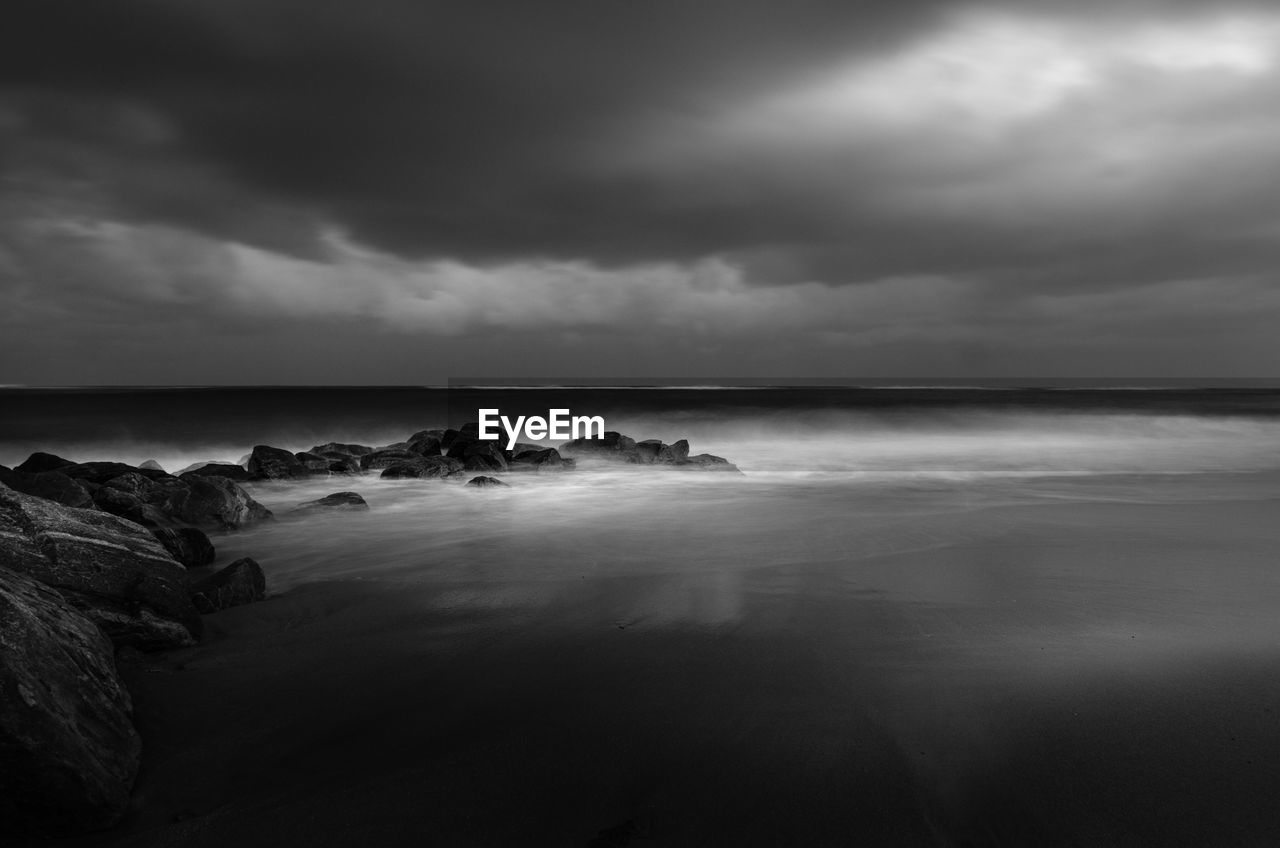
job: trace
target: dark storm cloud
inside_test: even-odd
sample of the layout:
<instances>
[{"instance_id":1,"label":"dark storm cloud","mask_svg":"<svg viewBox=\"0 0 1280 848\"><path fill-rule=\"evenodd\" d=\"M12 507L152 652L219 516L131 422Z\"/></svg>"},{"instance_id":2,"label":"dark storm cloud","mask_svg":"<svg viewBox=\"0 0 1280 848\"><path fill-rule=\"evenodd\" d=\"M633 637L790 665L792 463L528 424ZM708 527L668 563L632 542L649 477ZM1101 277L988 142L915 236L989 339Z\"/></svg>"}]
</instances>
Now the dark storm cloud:
<instances>
[{"instance_id":1,"label":"dark storm cloud","mask_svg":"<svg viewBox=\"0 0 1280 848\"><path fill-rule=\"evenodd\" d=\"M1174 335L1226 351L1213 360L1228 368L1267 348L1260 316L1273 305L1280 240L1280 199L1264 175L1280 172L1280 15L1265 5L1194 2L605 2L554 3L50 2L10 2L0 37L0 283L6 356L47 345L29 327L56 321L79 351L150 325L189 339L275 328L291 338L341 324L371 368L397 344L379 333L427 332L440 340L430 357L473 356L496 331L530 346L525 359L555 373L590 339L608 339L619 351L600 367L653 363L654 372L676 373L670 362L750 363L771 350L796 369L869 370L856 353L883 352L882 372L939 371L958 360L986 370L1012 349L1042 372L1095 360L1086 348L1168 362ZM138 368L155 359L141 344Z\"/></svg>"}]
</instances>

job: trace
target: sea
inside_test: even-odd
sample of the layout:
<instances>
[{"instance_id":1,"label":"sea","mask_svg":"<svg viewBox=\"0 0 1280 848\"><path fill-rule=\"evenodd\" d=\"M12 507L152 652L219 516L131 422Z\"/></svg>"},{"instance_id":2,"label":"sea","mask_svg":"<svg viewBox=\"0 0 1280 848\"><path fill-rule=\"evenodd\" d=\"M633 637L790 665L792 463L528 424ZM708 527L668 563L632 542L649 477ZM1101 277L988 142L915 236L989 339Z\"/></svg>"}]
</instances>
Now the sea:
<instances>
[{"instance_id":1,"label":"sea","mask_svg":"<svg viewBox=\"0 0 1280 848\"><path fill-rule=\"evenodd\" d=\"M855 381L845 385L460 385L429 387L6 388L0 391L0 464L14 466L37 449L75 460L157 461L171 472L204 460L240 461L259 443L300 451L327 441L388 445L422 429L458 427L490 408L512 417L565 409L637 439L688 440L692 451L725 457L740 473L581 462L572 472L499 474L508 488L476 490L456 481L334 477L246 485L278 520L213 538L222 564L246 555L263 564L272 598L286 599L343 586L401 587L425 616L448 617L449 632L431 631L432 645L454 662L545 675L560 693L576 691L559 670L572 665L581 681L641 678L646 684L576 717L581 733L625 723L663 754L627 747L651 783L629 784L637 802L696 844L712 833L737 833L735 844L757 844L747 823L768 797L778 844L819 844L789 839L836 786L867 787L861 756L904 783L920 829L865 831L919 844L1252 844L1280 833L1272 796L1280 786L1280 558L1280 384L1264 381ZM369 511L292 517L297 504L337 491L359 491ZM870 824L844 809L828 823L805 831L829 839ZM781 796L742 776L764 769L787 782ZM556 708L572 718L583 700L564 696ZM610 742L571 755L590 763ZM397 618L414 647L425 633ZM500 828L473 844L500 844Z\"/></svg>"}]
</instances>

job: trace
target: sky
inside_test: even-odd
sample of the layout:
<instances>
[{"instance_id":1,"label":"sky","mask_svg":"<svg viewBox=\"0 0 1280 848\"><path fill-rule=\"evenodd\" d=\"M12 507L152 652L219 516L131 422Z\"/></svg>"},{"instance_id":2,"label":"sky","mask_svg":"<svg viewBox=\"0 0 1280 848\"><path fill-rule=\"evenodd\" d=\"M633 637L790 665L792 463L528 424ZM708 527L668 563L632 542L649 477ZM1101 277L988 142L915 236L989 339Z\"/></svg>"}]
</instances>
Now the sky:
<instances>
[{"instance_id":1,"label":"sky","mask_svg":"<svg viewBox=\"0 0 1280 848\"><path fill-rule=\"evenodd\" d=\"M680 0L302 2L298 0L8 0L0 41L0 383L38 385L143 384L427 384L453 377L1276 377L1280 366L1280 6L1245 2L855 2Z\"/></svg>"}]
</instances>

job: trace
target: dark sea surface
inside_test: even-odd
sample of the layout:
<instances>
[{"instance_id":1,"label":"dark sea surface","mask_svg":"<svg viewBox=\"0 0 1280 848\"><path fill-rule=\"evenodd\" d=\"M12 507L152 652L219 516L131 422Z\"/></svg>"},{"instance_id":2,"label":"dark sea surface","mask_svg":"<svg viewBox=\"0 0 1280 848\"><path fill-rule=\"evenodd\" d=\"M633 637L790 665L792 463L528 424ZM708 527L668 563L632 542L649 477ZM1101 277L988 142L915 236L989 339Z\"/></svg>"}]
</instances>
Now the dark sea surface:
<instances>
[{"instance_id":1,"label":"dark sea surface","mask_svg":"<svg viewBox=\"0 0 1280 848\"><path fill-rule=\"evenodd\" d=\"M1263 845L1280 837L1280 507L1280 388L1165 386L665 388L1 390L0 462L12 466L37 449L76 459L158 460L170 470L204 459L237 460L259 442L300 450L328 440L386 444L428 427L459 426L487 407L511 416L565 408L637 438L679 439L738 464L743 475L591 464L566 474L506 474L510 489L476 491L453 481L333 477L249 487L281 520L215 539L221 564L249 554L266 568L270 600L211 617L207 643L165 672L131 677L149 752L127 826L86 845L312 844L583 845L599 830L636 818L654 845ZM338 490L359 490L369 512L290 519L293 505Z\"/></svg>"}]
</instances>

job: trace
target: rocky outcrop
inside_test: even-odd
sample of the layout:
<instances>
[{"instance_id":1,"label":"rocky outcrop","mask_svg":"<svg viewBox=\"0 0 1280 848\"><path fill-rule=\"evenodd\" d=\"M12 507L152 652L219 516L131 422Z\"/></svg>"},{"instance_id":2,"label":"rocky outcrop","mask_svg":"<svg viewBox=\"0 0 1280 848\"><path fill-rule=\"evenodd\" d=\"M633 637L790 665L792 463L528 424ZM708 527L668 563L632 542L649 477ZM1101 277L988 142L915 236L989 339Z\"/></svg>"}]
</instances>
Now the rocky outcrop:
<instances>
[{"instance_id":1,"label":"rocky outcrop","mask_svg":"<svg viewBox=\"0 0 1280 848\"><path fill-rule=\"evenodd\" d=\"M461 458L465 469L471 471L506 471L509 465L507 456L498 442L494 441L476 441L465 445L462 449L458 450L458 444L457 440L449 452L450 457Z\"/></svg>"},{"instance_id":2,"label":"rocky outcrop","mask_svg":"<svg viewBox=\"0 0 1280 848\"><path fill-rule=\"evenodd\" d=\"M188 489L173 501L173 514L181 520L198 527L209 529L237 529L272 518L271 511L255 500L241 487L231 480L223 477L204 477L195 474L182 481L188 484Z\"/></svg>"},{"instance_id":3,"label":"rocky outcrop","mask_svg":"<svg viewBox=\"0 0 1280 848\"><path fill-rule=\"evenodd\" d=\"M441 455L441 442L438 436L426 434L416 434L407 441L409 450L424 456Z\"/></svg>"},{"instance_id":4,"label":"rocky outcrop","mask_svg":"<svg viewBox=\"0 0 1280 848\"><path fill-rule=\"evenodd\" d=\"M331 471L332 461L324 456L307 452L295 453L295 457L311 475L328 475Z\"/></svg>"},{"instance_id":5,"label":"rocky outcrop","mask_svg":"<svg viewBox=\"0 0 1280 848\"><path fill-rule=\"evenodd\" d=\"M24 575L0 567L0 733L0 836L5 830L27 835L61 835L109 827L124 813L139 764L140 741L131 721L132 700L117 676L112 645L94 623L71 607L58 592Z\"/></svg>"},{"instance_id":6,"label":"rocky outcrop","mask_svg":"<svg viewBox=\"0 0 1280 848\"><path fill-rule=\"evenodd\" d=\"M440 456L420 457L395 463L382 470L381 477L390 479L446 477L464 471L464 463L458 459Z\"/></svg>"},{"instance_id":7,"label":"rocky outcrop","mask_svg":"<svg viewBox=\"0 0 1280 848\"><path fill-rule=\"evenodd\" d=\"M369 446L356 444L331 442L313 447L307 452L319 455L325 455L334 453L349 456L360 457L373 452L374 448Z\"/></svg>"},{"instance_id":8,"label":"rocky outcrop","mask_svg":"<svg viewBox=\"0 0 1280 848\"><path fill-rule=\"evenodd\" d=\"M265 445L258 445L253 448L246 465L251 479L290 479L309 476L310 472L297 458L294 454L286 450Z\"/></svg>"},{"instance_id":9,"label":"rocky outcrop","mask_svg":"<svg viewBox=\"0 0 1280 848\"><path fill-rule=\"evenodd\" d=\"M488 476L477 476L468 481L466 485L471 487L482 488L505 487L510 487L508 484L496 478Z\"/></svg>"},{"instance_id":10,"label":"rocky outcrop","mask_svg":"<svg viewBox=\"0 0 1280 848\"><path fill-rule=\"evenodd\" d=\"M0 565L57 589L67 601L98 625L114 643L148 649L159 649L192 644L201 632L202 624L186 593L186 571L155 537L141 526L101 511L71 508L4 488L0 490Z\"/></svg>"},{"instance_id":11,"label":"rocky outcrop","mask_svg":"<svg viewBox=\"0 0 1280 848\"><path fill-rule=\"evenodd\" d=\"M216 556L215 548L206 534L199 529L191 527L173 528L162 527L150 530L153 535L178 562L188 568L198 568L212 564Z\"/></svg>"},{"instance_id":12,"label":"rocky outcrop","mask_svg":"<svg viewBox=\"0 0 1280 848\"><path fill-rule=\"evenodd\" d=\"M191 588L192 602L201 613L208 614L236 606L262 600L265 596L265 576L259 564L251 558L241 558L214 574L195 583Z\"/></svg>"},{"instance_id":13,"label":"rocky outcrop","mask_svg":"<svg viewBox=\"0 0 1280 848\"><path fill-rule=\"evenodd\" d=\"M305 514L319 511L342 510L368 510L368 504L362 496L355 492L348 491L331 494L319 499L302 503L292 510L290 514Z\"/></svg>"},{"instance_id":14,"label":"rocky outcrop","mask_svg":"<svg viewBox=\"0 0 1280 848\"><path fill-rule=\"evenodd\" d=\"M319 455L328 460L328 473L333 474L358 474L362 473L360 458L352 455L335 452L326 452Z\"/></svg>"},{"instance_id":15,"label":"rocky outcrop","mask_svg":"<svg viewBox=\"0 0 1280 848\"><path fill-rule=\"evenodd\" d=\"M138 467L144 470L150 470L154 471L165 472L165 470L155 459L150 459L141 463Z\"/></svg>"}]
</instances>

